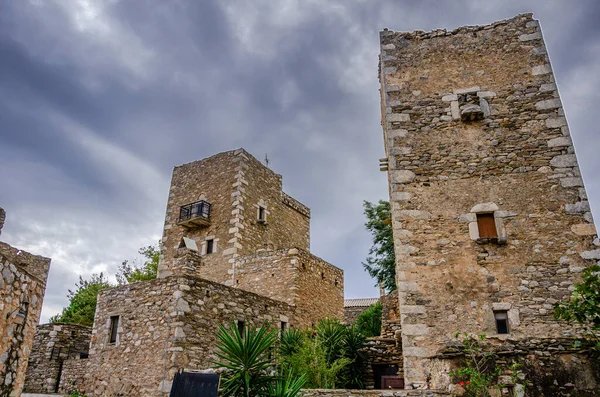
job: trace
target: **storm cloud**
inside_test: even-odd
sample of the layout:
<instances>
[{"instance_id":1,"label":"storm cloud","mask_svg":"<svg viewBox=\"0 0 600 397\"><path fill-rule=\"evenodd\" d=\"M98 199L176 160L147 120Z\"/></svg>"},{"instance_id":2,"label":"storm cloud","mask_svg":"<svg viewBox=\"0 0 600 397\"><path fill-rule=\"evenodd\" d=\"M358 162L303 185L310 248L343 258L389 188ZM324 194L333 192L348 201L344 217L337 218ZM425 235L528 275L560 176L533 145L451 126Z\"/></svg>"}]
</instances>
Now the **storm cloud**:
<instances>
[{"instance_id":1,"label":"storm cloud","mask_svg":"<svg viewBox=\"0 0 600 397\"><path fill-rule=\"evenodd\" d=\"M362 202L388 198L386 176L378 170L378 159L383 156L377 73L378 32L385 27L398 31L427 30L489 23L529 11L540 19L594 213L600 214L600 145L597 117L600 101L600 5L595 1L512 1L494 2L478 0L425 1L185 0L159 2L147 0L10 0L0 3L0 205L7 210L7 222L1 238L14 246L53 258L42 322L66 305L66 292L80 276L102 271L112 276L123 259L135 259L137 248L157 242L161 238L171 167L242 146L261 160L268 153L271 169L283 175L285 191L312 208L311 246L313 252L345 270L346 297L378 296L373 282L361 267L372 241L363 226Z\"/></svg>"}]
</instances>

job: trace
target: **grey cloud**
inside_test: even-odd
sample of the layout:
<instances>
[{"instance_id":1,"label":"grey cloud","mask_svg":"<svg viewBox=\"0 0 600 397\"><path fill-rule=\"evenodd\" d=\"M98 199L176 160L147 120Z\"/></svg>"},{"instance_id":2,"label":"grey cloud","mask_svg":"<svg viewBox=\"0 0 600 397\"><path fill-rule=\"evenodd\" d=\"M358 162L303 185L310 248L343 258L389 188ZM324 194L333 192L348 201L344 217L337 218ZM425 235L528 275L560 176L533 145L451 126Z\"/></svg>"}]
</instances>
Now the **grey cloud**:
<instances>
[{"instance_id":1,"label":"grey cloud","mask_svg":"<svg viewBox=\"0 0 600 397\"><path fill-rule=\"evenodd\" d=\"M17 246L54 257L43 318L53 314L65 301L66 289L75 283L78 275L103 270L113 274L120 261L134 257L139 246L151 244L160 237L171 167L221 151L243 146L261 160L267 152L273 169L284 176L284 189L312 208L312 249L318 255L345 269L347 297L376 296L377 292L361 265L370 247L370 236L363 228L362 201L387 198L386 176L378 171L377 160L383 153L377 75L378 33L384 26L394 30L425 30L482 24L532 11L541 20L594 211L600 212L599 141L594 118L598 105L600 33L596 27L600 7L592 0L573 3L558 1L383 1L379 2L315 1L202 1L152 2L142 1L90 2L5 2L0 13L0 105L0 204L8 210L9 219L2 237Z\"/></svg>"}]
</instances>

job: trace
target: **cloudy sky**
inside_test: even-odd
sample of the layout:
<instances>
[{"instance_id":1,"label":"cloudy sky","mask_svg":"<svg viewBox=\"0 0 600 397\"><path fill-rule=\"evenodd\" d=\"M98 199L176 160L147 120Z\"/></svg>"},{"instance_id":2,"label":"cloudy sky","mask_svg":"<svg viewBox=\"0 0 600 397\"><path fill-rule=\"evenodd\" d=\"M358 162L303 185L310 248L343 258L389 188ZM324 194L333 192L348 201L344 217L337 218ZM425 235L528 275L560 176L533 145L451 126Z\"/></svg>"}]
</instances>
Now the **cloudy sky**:
<instances>
[{"instance_id":1,"label":"cloudy sky","mask_svg":"<svg viewBox=\"0 0 600 397\"><path fill-rule=\"evenodd\" d=\"M600 143L597 120L600 103L600 4L593 0L490 1L476 0L418 1L210 0L1 0L0 5L0 202L9 215L1 238L14 246L53 258L42 322L66 305L66 292L80 276L102 271L113 276L120 261L135 258L137 248L159 241L172 166L242 146L261 160L267 152L273 169L284 176L284 190L312 208L312 252L346 270L346 297L376 296L377 292L361 265L370 247L370 236L363 227L362 201L388 198L385 174L378 171L378 160L383 154L377 78L378 32L385 27L399 31L426 30L483 24L531 11L540 19L595 214L600 214Z\"/></svg>"}]
</instances>

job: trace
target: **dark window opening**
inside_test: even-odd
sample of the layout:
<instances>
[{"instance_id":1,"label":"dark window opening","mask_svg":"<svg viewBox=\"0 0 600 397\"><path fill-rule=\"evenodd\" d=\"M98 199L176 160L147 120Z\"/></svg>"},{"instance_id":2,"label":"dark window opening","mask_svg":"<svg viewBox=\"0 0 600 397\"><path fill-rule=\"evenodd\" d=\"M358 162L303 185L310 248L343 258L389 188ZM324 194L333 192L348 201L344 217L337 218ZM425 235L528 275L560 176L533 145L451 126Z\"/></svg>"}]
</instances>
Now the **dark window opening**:
<instances>
[{"instance_id":1,"label":"dark window opening","mask_svg":"<svg viewBox=\"0 0 600 397\"><path fill-rule=\"evenodd\" d=\"M325 280L325 273L323 272L321 272L321 276L322 280Z\"/></svg>"},{"instance_id":2,"label":"dark window opening","mask_svg":"<svg viewBox=\"0 0 600 397\"><path fill-rule=\"evenodd\" d=\"M262 222L266 221L265 212L265 208L263 207L259 207L258 215L258 219L261 223Z\"/></svg>"},{"instance_id":3,"label":"dark window opening","mask_svg":"<svg viewBox=\"0 0 600 397\"><path fill-rule=\"evenodd\" d=\"M81 352L83 353L79 353L79 358L81 359L85 359L89 358L89 353L85 353Z\"/></svg>"},{"instance_id":4,"label":"dark window opening","mask_svg":"<svg viewBox=\"0 0 600 397\"><path fill-rule=\"evenodd\" d=\"M285 332L287 328L287 322L282 321L280 324L281 335L282 333L282 336L284 332Z\"/></svg>"},{"instance_id":5,"label":"dark window opening","mask_svg":"<svg viewBox=\"0 0 600 397\"><path fill-rule=\"evenodd\" d=\"M244 322L243 320L239 320L238 319L237 324L238 331L242 337L243 339L244 335Z\"/></svg>"},{"instance_id":6,"label":"dark window opening","mask_svg":"<svg viewBox=\"0 0 600 397\"><path fill-rule=\"evenodd\" d=\"M302 269L305 270L306 270L306 264L304 263L302 263Z\"/></svg>"},{"instance_id":7,"label":"dark window opening","mask_svg":"<svg viewBox=\"0 0 600 397\"><path fill-rule=\"evenodd\" d=\"M335 280L334 285L335 283L336 288L337 287L339 283L338 280Z\"/></svg>"},{"instance_id":8,"label":"dark window opening","mask_svg":"<svg viewBox=\"0 0 600 397\"><path fill-rule=\"evenodd\" d=\"M119 316L111 316L110 319L110 332L109 343L113 344L117 342L118 331L119 321Z\"/></svg>"},{"instance_id":9,"label":"dark window opening","mask_svg":"<svg viewBox=\"0 0 600 397\"><path fill-rule=\"evenodd\" d=\"M208 290L206 290L205 295L207 297L211 296L210 295L210 291Z\"/></svg>"},{"instance_id":10,"label":"dark window opening","mask_svg":"<svg viewBox=\"0 0 600 397\"><path fill-rule=\"evenodd\" d=\"M206 240L206 254L212 254L214 251L214 239L209 239L211 240Z\"/></svg>"},{"instance_id":11,"label":"dark window opening","mask_svg":"<svg viewBox=\"0 0 600 397\"><path fill-rule=\"evenodd\" d=\"M497 234L495 222L494 215L493 213L485 213L481 214L477 214L477 221L479 233L479 238L497 238Z\"/></svg>"},{"instance_id":12,"label":"dark window opening","mask_svg":"<svg viewBox=\"0 0 600 397\"><path fill-rule=\"evenodd\" d=\"M494 313L496 325L497 333L500 334L508 334L509 332L508 316L507 311L495 311Z\"/></svg>"}]
</instances>

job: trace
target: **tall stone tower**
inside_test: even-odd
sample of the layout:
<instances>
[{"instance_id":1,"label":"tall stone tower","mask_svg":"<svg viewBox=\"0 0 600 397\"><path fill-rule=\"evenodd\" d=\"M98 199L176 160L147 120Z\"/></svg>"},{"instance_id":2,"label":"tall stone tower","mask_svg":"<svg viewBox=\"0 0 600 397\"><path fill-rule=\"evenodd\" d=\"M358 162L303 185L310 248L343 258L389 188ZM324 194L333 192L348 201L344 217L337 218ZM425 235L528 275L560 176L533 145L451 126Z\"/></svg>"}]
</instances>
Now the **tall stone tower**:
<instances>
[{"instance_id":1,"label":"tall stone tower","mask_svg":"<svg viewBox=\"0 0 600 397\"><path fill-rule=\"evenodd\" d=\"M568 379L580 389L593 389L597 380L585 355L578 356L571 348L577 328L553 319L553 304L569 296L583 269L600 259L600 248L571 138L538 22L529 13L489 25L410 33L382 30L380 64L381 106L392 215L406 385L445 388L450 382L449 371L456 365L447 353L456 342L456 331L487 335L487 343L498 351L508 352L511 359L528 364L523 371L532 379L537 368L545 368L536 380Z\"/></svg>"},{"instance_id":2,"label":"tall stone tower","mask_svg":"<svg viewBox=\"0 0 600 397\"><path fill-rule=\"evenodd\" d=\"M282 191L282 178L243 149L218 153L210 157L174 168L167 206L158 277L163 278L186 271L198 277L295 305L295 326L309 326L323 317L343 317L343 271L310 253L310 209ZM183 253L190 255L189 247L197 249L195 264L190 266L189 261L177 258Z\"/></svg>"}]
</instances>

